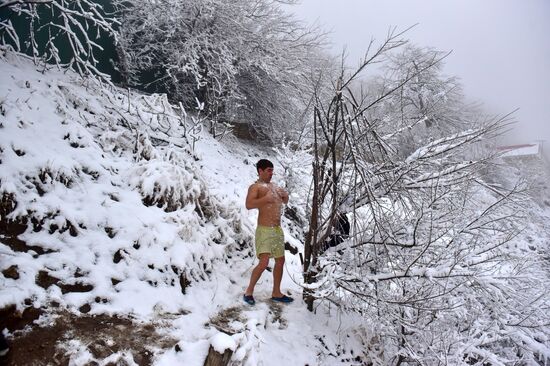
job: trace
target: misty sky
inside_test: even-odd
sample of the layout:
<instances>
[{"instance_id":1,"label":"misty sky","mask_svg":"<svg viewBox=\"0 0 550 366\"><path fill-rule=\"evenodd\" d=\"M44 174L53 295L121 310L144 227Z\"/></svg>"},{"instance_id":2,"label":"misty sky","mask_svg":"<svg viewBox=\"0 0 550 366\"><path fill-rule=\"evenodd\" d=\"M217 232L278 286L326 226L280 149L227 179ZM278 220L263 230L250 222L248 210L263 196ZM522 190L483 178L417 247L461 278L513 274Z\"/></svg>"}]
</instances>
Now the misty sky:
<instances>
[{"instance_id":1,"label":"misty sky","mask_svg":"<svg viewBox=\"0 0 550 366\"><path fill-rule=\"evenodd\" d=\"M293 7L299 18L311 23L317 21L331 31L332 49L339 54L346 45L349 65L356 65L363 54L371 38L382 41L391 26L397 26L399 30L420 23L406 35L415 45L426 46L453 53L446 59L445 73L461 77L466 96L472 100L482 101L488 112L504 114L520 107L515 116L518 121L511 135L513 142L520 143L538 139L545 139L545 151L550 151L550 0L338 0L302 0L302 3Z\"/></svg>"}]
</instances>

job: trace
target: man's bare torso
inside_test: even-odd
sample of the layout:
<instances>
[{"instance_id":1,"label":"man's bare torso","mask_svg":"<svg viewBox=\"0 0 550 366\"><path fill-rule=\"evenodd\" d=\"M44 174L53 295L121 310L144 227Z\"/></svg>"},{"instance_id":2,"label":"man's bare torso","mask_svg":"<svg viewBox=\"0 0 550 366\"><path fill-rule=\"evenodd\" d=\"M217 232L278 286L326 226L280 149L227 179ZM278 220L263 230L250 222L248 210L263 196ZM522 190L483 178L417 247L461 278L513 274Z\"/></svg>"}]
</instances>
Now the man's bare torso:
<instances>
[{"instance_id":1,"label":"man's bare torso","mask_svg":"<svg viewBox=\"0 0 550 366\"><path fill-rule=\"evenodd\" d=\"M259 212L258 221L258 225L265 226L280 226L281 210L283 204L283 200L280 194L280 189L274 183L255 182L250 188L256 193L256 199L261 199L266 198L267 201L258 207Z\"/></svg>"}]
</instances>

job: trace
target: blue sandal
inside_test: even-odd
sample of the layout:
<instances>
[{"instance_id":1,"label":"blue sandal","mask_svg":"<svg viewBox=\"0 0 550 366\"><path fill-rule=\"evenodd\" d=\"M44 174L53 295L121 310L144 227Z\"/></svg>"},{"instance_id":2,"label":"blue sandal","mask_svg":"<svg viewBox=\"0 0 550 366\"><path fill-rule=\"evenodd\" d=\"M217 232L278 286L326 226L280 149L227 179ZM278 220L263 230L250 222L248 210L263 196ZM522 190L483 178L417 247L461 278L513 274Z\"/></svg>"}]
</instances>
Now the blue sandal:
<instances>
[{"instance_id":1,"label":"blue sandal","mask_svg":"<svg viewBox=\"0 0 550 366\"><path fill-rule=\"evenodd\" d=\"M245 302L250 305L254 305L255 304L255 300L253 296L251 295L243 295L243 298L244 302Z\"/></svg>"},{"instance_id":2,"label":"blue sandal","mask_svg":"<svg viewBox=\"0 0 550 366\"><path fill-rule=\"evenodd\" d=\"M281 297L272 297L271 300L273 301L285 303L289 303L294 301L295 300L291 297L284 295Z\"/></svg>"}]
</instances>

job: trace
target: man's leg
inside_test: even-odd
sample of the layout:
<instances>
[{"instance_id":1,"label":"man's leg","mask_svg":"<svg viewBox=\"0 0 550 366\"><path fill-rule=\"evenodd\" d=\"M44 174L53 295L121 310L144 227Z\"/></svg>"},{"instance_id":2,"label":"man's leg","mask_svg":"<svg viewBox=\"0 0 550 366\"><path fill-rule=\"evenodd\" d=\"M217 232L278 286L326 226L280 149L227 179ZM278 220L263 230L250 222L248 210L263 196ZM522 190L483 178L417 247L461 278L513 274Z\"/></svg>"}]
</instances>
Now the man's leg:
<instances>
[{"instance_id":1,"label":"man's leg","mask_svg":"<svg viewBox=\"0 0 550 366\"><path fill-rule=\"evenodd\" d=\"M257 282L260 278L263 272L268 266L270 254L268 253L263 253L259 255L259 264L253 269L250 280L249 285L245 292L245 295L250 296L253 294L255 286Z\"/></svg>"},{"instance_id":2,"label":"man's leg","mask_svg":"<svg viewBox=\"0 0 550 366\"><path fill-rule=\"evenodd\" d=\"M282 277L284 266L285 259L284 254L282 257L276 258L275 259L275 263L273 271L273 286L272 297L276 297L278 298L283 296L282 292L281 292L280 288Z\"/></svg>"}]
</instances>

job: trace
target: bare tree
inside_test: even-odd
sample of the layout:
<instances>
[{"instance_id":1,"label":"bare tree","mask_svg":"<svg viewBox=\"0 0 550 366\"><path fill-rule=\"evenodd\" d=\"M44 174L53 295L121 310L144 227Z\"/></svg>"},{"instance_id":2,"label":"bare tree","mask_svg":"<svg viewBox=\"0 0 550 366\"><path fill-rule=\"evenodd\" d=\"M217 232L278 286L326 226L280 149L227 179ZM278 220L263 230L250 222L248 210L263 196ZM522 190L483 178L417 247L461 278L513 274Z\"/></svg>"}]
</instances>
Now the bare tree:
<instances>
[{"instance_id":1,"label":"bare tree","mask_svg":"<svg viewBox=\"0 0 550 366\"><path fill-rule=\"evenodd\" d=\"M444 75L443 71L444 61L451 53L445 53L429 48L422 48L407 44L401 52L389 54L384 68L385 76L376 80L373 84L374 89L387 90L399 86L395 93L388 96L375 113L384 120L384 126L380 127L381 132L387 131L399 145L399 154L404 157L416 149L432 140L467 129L479 112L475 105L469 105L465 104L461 86L457 78ZM403 84L404 79L408 81Z\"/></svg>"},{"instance_id":2,"label":"bare tree","mask_svg":"<svg viewBox=\"0 0 550 366\"><path fill-rule=\"evenodd\" d=\"M521 231L521 223L526 217L522 188L516 185L509 190L491 187L482 180L481 171L491 160L491 155L472 160L465 160L471 147L496 136L509 121L508 117L483 119L459 126L446 136L441 129L435 137L410 143L416 148L404 157L395 137L403 127L418 118L421 109L411 109L396 123L384 119L392 98L409 88L407 98L432 98L423 91L415 96L408 83L418 83L441 58L434 58L412 71L408 70L390 87L379 89L376 95L354 94L352 85L359 72L376 62L386 53L405 44L400 33L390 33L388 39L365 58L358 70L347 75L343 70L335 84L333 97L327 102L318 98L315 105L314 157L310 224L305 244L304 272L305 286L304 297L309 309L313 310L315 300L322 299L359 313L378 325L386 356L379 364L502 364L513 355L515 360L529 362L548 357L548 343L538 346L548 333L548 315L538 309L548 309L547 282L510 249ZM351 226L349 239L334 242L336 248L329 248L341 215L348 215ZM443 83L443 90L453 85Z\"/></svg>"}]
</instances>

